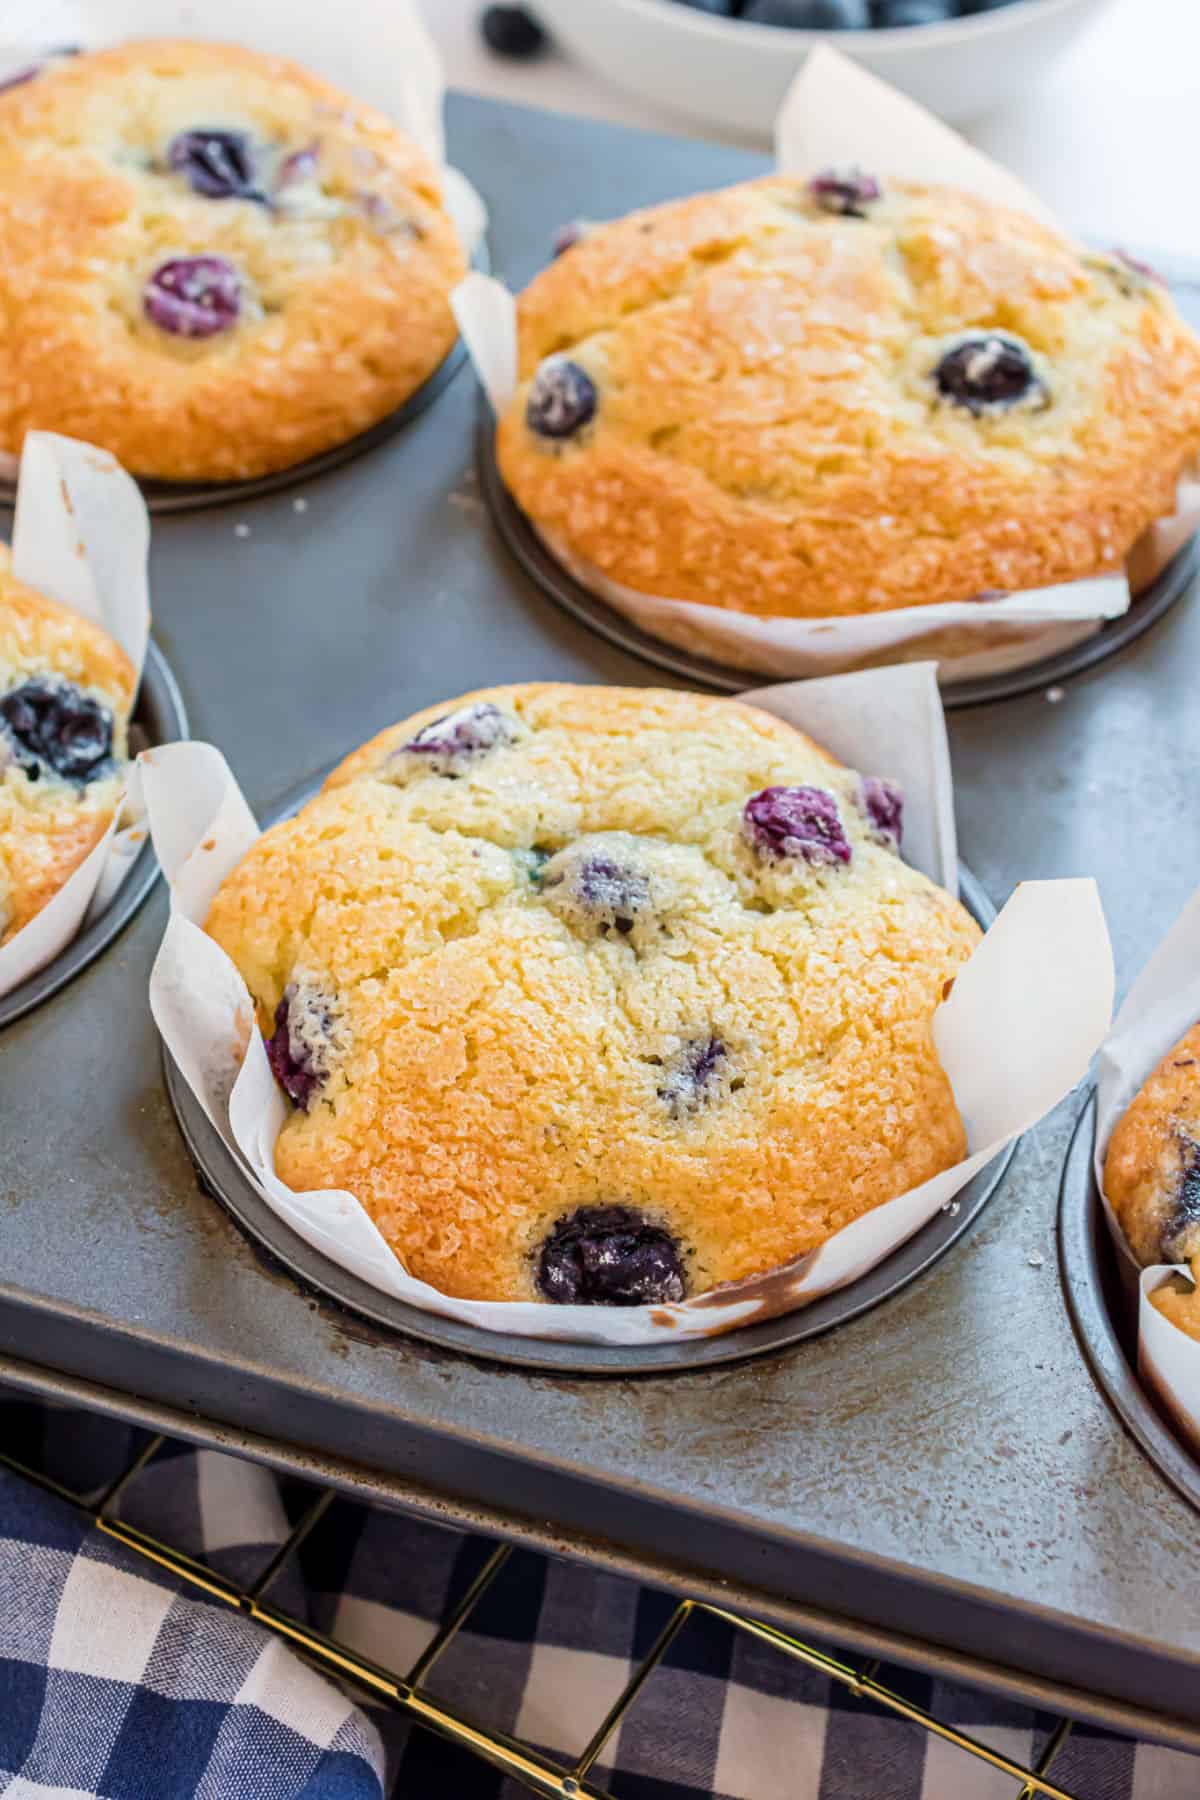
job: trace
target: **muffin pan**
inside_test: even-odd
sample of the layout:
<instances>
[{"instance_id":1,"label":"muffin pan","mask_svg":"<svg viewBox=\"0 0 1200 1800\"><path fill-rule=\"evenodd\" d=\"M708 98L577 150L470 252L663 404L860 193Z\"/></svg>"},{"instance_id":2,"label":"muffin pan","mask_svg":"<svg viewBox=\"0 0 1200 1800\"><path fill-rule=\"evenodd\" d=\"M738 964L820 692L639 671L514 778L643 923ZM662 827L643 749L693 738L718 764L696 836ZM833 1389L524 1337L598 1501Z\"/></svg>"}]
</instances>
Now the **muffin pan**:
<instances>
[{"instance_id":1,"label":"muffin pan","mask_svg":"<svg viewBox=\"0 0 1200 1800\"><path fill-rule=\"evenodd\" d=\"M617 646L693 684L733 693L779 678L738 670L655 637L594 594L552 555L505 485L495 458L495 431L491 411L481 395L476 433L478 478L493 521L507 547L525 571L552 600ZM1200 536L1192 537L1122 617L1104 623L1096 633L1064 651L1010 671L946 683L941 691L947 709L1008 699L1058 684L1118 653L1150 627L1187 592L1200 567ZM1200 291L1185 285L1174 289L1181 310L1200 330Z\"/></svg>"},{"instance_id":2,"label":"muffin pan","mask_svg":"<svg viewBox=\"0 0 1200 1800\"><path fill-rule=\"evenodd\" d=\"M0 998L0 1029L58 991L113 942L139 909L159 876L152 848L147 840L110 905L89 924L49 964ZM177 681L161 652L152 640L148 646L136 708L131 721L130 736L131 753L158 744L188 736L187 718Z\"/></svg>"},{"instance_id":3,"label":"muffin pan","mask_svg":"<svg viewBox=\"0 0 1200 1800\"><path fill-rule=\"evenodd\" d=\"M672 1375L610 1378L510 1367L383 1327L308 1290L201 1189L166 1087L145 991L167 912L160 886L106 953L0 1034L0 1376L22 1387L118 1412L396 1504L584 1556L841 1643L1200 1748L1200 1630L1192 1597L1196 1512L1124 1429L1079 1350L1056 1277L1055 1206L1078 1096L1026 1136L978 1222L906 1287L788 1351ZM152 561L157 636L181 682L193 733L221 744L254 807L267 815L298 779L422 704L487 683L544 678L638 684L649 670L553 603L489 530L473 472L474 391L459 380L405 430L366 454L290 491L158 519ZM1200 744L1193 672L1200 658L1200 608L1182 602L1118 655L1072 680L1054 704L1041 694L957 712L950 721L962 854L994 904L1022 877L1097 874L1124 972L1136 970L1196 884L1200 832L1193 791ZM574 214L603 215L754 172L757 160L732 151L458 97L448 108L452 157L483 185L507 278L519 284L544 260L555 225Z\"/></svg>"}]
</instances>

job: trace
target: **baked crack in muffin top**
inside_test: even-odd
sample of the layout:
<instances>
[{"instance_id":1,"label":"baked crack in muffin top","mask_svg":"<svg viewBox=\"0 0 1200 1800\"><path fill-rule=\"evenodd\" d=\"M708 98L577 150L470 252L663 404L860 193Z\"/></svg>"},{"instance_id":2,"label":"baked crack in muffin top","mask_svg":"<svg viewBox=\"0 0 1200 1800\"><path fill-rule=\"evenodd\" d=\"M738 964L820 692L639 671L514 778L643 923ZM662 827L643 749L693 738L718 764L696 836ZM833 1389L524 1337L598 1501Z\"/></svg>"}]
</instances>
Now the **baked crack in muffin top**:
<instances>
[{"instance_id":1,"label":"baked crack in muffin top","mask_svg":"<svg viewBox=\"0 0 1200 1800\"><path fill-rule=\"evenodd\" d=\"M675 692L534 684L481 691L406 719L352 754L297 816L268 830L220 888L206 925L248 982L275 1075L294 1105L276 1144L276 1171L293 1190L340 1186L358 1197L409 1271L451 1295L625 1305L673 1300L773 1267L816 1247L841 1226L960 1160L964 1129L931 1039L931 1016L980 934L960 904L899 858L902 798L888 781L863 781L790 726L741 703Z\"/></svg>"},{"instance_id":2,"label":"baked crack in muffin top","mask_svg":"<svg viewBox=\"0 0 1200 1800\"><path fill-rule=\"evenodd\" d=\"M123 794L128 721L137 675L122 649L99 626L23 585L12 575L9 548L0 545L0 945L8 941L50 901L107 830Z\"/></svg>"},{"instance_id":3,"label":"baked crack in muffin top","mask_svg":"<svg viewBox=\"0 0 1200 1800\"><path fill-rule=\"evenodd\" d=\"M519 299L519 392L498 425L498 463L515 498L549 541L630 589L766 617L861 615L1047 585L1119 569L1134 541L1172 507L1181 467L1200 450L1200 347L1152 272L1122 255L1089 255L1030 217L950 188L890 182L850 170L805 182L776 175L579 230Z\"/></svg>"},{"instance_id":4,"label":"baked crack in muffin top","mask_svg":"<svg viewBox=\"0 0 1200 1800\"><path fill-rule=\"evenodd\" d=\"M460 242L441 200L440 176L421 149L382 116L289 61L222 44L148 40L54 62L0 93L0 448L16 453L27 429L46 428L101 445L136 474L176 480L241 479L288 467L346 440L400 406L443 360L456 335L447 295L466 268Z\"/></svg>"}]
</instances>

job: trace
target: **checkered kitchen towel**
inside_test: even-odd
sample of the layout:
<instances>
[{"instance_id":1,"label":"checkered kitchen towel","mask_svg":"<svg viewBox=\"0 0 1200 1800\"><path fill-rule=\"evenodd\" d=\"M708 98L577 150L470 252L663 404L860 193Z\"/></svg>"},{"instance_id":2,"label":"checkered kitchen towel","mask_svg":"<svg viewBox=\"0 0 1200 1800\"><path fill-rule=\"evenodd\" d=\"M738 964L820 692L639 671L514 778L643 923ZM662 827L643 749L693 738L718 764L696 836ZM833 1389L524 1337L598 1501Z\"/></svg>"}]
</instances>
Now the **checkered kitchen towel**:
<instances>
[{"instance_id":1,"label":"checkered kitchen towel","mask_svg":"<svg viewBox=\"0 0 1200 1800\"><path fill-rule=\"evenodd\" d=\"M364 1709L246 1619L186 1594L83 1522L72 1509L0 1470L0 1794L7 1800L190 1800L520 1800L524 1793L466 1754L393 1716ZM1015 1800L1015 1783L791 1663L778 1652L703 1616L691 1619L640 1695L595 1776L624 1800ZM669 1616L673 1602L655 1590L519 1551L510 1559L435 1672L430 1689L470 1719L564 1756L578 1753ZM403 1672L480 1569L492 1546L485 1540L336 1500L279 1578L271 1598L375 1660ZM168 1444L123 1493L121 1515L243 1584L253 1581L314 1494L224 1455ZM0 1443L10 1454L73 1487L100 1490L133 1458L137 1435L102 1419L0 1401ZM1054 1768L1055 1779L1080 1800L1196 1800L1200 1763L1187 1756L1078 1728ZM921 1704L1027 1764L1040 1752L1053 1721L1018 1707L892 1669L884 1677Z\"/></svg>"}]
</instances>

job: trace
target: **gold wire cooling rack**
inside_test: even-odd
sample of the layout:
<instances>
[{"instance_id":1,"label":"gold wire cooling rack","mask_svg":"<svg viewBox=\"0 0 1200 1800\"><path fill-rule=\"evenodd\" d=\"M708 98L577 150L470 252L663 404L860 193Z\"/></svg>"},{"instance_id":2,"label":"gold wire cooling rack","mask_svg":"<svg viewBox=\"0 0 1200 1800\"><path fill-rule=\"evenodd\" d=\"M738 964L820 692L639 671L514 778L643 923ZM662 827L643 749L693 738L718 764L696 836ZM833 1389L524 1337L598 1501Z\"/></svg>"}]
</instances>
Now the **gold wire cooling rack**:
<instances>
[{"instance_id":1,"label":"gold wire cooling rack","mask_svg":"<svg viewBox=\"0 0 1200 1800\"><path fill-rule=\"evenodd\" d=\"M706 1602L683 1599L574 1764L564 1765L507 1735L475 1724L431 1695L425 1686L430 1673L503 1567L511 1549L501 1543L404 1675L370 1661L276 1607L265 1596L269 1588L337 1495L333 1488L321 1491L252 1583L242 1588L189 1555L115 1517L114 1507L123 1489L168 1440L160 1434L150 1439L97 1500L66 1486L0 1451L0 1466L80 1510L97 1529L205 1596L234 1608L279 1637L321 1671L449 1740L524 1786L530 1793L558 1800L612 1800L611 1794L588 1779L602 1752L674 1640L685 1627L699 1628L707 1618L722 1621L840 1684L856 1698L869 1699L1020 1783L1013 1800L1081 1800L1049 1780L1049 1773L1072 1727L1068 1719L1058 1721L1035 1768L1029 1769L903 1698L876 1679L878 1659L856 1668L777 1629Z\"/></svg>"}]
</instances>

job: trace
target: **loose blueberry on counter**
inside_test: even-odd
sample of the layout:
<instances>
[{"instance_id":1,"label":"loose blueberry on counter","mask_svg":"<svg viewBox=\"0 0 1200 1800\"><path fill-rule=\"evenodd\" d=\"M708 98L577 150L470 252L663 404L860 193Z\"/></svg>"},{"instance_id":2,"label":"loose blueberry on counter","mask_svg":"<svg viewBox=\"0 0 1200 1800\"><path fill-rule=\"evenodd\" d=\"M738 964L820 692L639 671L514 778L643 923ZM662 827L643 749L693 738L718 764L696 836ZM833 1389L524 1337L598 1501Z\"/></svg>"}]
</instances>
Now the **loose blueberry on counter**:
<instances>
[{"instance_id":1,"label":"loose blueberry on counter","mask_svg":"<svg viewBox=\"0 0 1200 1800\"><path fill-rule=\"evenodd\" d=\"M328 1001L311 984L292 981L287 986L274 1014L275 1031L265 1043L269 1064L276 1079L297 1107L308 1112L313 1097L328 1076L327 1052L334 1019Z\"/></svg>"},{"instance_id":2,"label":"loose blueberry on counter","mask_svg":"<svg viewBox=\"0 0 1200 1800\"><path fill-rule=\"evenodd\" d=\"M561 866L543 877L543 892L556 912L581 915L601 931L610 929L625 937L631 932L638 917L651 909L652 899L649 878L640 870L601 850L576 858L568 857Z\"/></svg>"},{"instance_id":3,"label":"loose blueberry on counter","mask_svg":"<svg viewBox=\"0 0 1200 1800\"><path fill-rule=\"evenodd\" d=\"M673 1118L680 1118L699 1111L713 1096L725 1078L729 1056L728 1047L718 1038L710 1036L695 1039L684 1044L680 1052L666 1065L661 1083L655 1091Z\"/></svg>"},{"instance_id":4,"label":"loose blueberry on counter","mask_svg":"<svg viewBox=\"0 0 1200 1800\"><path fill-rule=\"evenodd\" d=\"M578 431L594 417L598 402L597 390L591 378L580 365L563 355L552 355L544 360L535 374L528 393L525 417L529 429L537 435L553 439L564 439Z\"/></svg>"},{"instance_id":5,"label":"loose blueberry on counter","mask_svg":"<svg viewBox=\"0 0 1200 1800\"><path fill-rule=\"evenodd\" d=\"M806 30L865 30L870 24L868 0L746 0L740 16L747 22Z\"/></svg>"},{"instance_id":6,"label":"loose blueberry on counter","mask_svg":"<svg viewBox=\"0 0 1200 1800\"><path fill-rule=\"evenodd\" d=\"M558 1221L545 1241L538 1257L537 1285L545 1300L558 1304L631 1306L681 1301L687 1291L679 1245L665 1229L651 1224L634 1208L617 1205L580 1208Z\"/></svg>"},{"instance_id":7,"label":"loose blueberry on counter","mask_svg":"<svg viewBox=\"0 0 1200 1800\"><path fill-rule=\"evenodd\" d=\"M192 339L204 339L234 327L241 309L241 284L236 270L225 258L214 255L174 258L160 265L147 280L143 295L144 312L153 323L170 334Z\"/></svg>"},{"instance_id":8,"label":"loose blueberry on counter","mask_svg":"<svg viewBox=\"0 0 1200 1800\"><path fill-rule=\"evenodd\" d=\"M516 741L519 729L515 721L490 702L479 702L438 718L422 728L387 759L389 763L399 760L429 773L455 778L492 750Z\"/></svg>"},{"instance_id":9,"label":"loose blueberry on counter","mask_svg":"<svg viewBox=\"0 0 1200 1800\"><path fill-rule=\"evenodd\" d=\"M945 398L978 416L1034 401L1049 405L1049 396L1026 344L1012 334L997 331L967 334L943 354L933 373L938 392Z\"/></svg>"},{"instance_id":10,"label":"loose blueberry on counter","mask_svg":"<svg viewBox=\"0 0 1200 1800\"><path fill-rule=\"evenodd\" d=\"M778 786L765 789L749 798L742 812L742 832L748 843L761 855L773 859L798 858L813 864L850 863L852 851L842 825L835 797L825 790L808 786Z\"/></svg>"},{"instance_id":11,"label":"loose blueberry on counter","mask_svg":"<svg viewBox=\"0 0 1200 1800\"><path fill-rule=\"evenodd\" d=\"M241 198L264 202L266 197L256 181L255 160L249 137L241 131L201 127L180 132L171 140L167 150L167 163L172 170L185 175L193 191L208 198Z\"/></svg>"},{"instance_id":12,"label":"loose blueberry on counter","mask_svg":"<svg viewBox=\"0 0 1200 1800\"><path fill-rule=\"evenodd\" d=\"M113 719L110 711L67 679L35 677L0 697L0 730L7 737L14 759L32 781L47 772L82 786L111 773Z\"/></svg>"},{"instance_id":13,"label":"loose blueberry on counter","mask_svg":"<svg viewBox=\"0 0 1200 1800\"><path fill-rule=\"evenodd\" d=\"M898 851L902 840L904 794L899 786L886 778L868 777L862 781L862 803L873 828L873 835L889 847Z\"/></svg>"},{"instance_id":14,"label":"loose blueberry on counter","mask_svg":"<svg viewBox=\"0 0 1200 1800\"><path fill-rule=\"evenodd\" d=\"M880 199L882 191L878 181L872 176L856 168L843 171L830 169L819 172L808 184L808 190L813 202L826 212L836 215L857 218L866 218L866 207Z\"/></svg>"},{"instance_id":15,"label":"loose blueberry on counter","mask_svg":"<svg viewBox=\"0 0 1200 1800\"><path fill-rule=\"evenodd\" d=\"M547 34L542 26L522 5L487 5L480 17L480 27L483 38L488 47L498 54L519 59L526 59L538 55L548 44Z\"/></svg>"}]
</instances>

